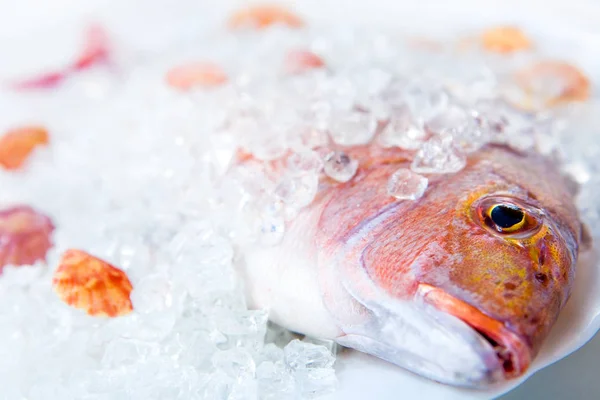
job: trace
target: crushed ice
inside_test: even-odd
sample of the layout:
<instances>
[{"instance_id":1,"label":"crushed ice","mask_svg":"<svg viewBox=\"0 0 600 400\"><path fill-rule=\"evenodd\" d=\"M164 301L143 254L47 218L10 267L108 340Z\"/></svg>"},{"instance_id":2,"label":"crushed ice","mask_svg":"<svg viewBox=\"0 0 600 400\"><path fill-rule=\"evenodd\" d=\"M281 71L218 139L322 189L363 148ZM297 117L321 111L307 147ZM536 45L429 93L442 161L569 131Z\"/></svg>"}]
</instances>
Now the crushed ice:
<instances>
[{"instance_id":1,"label":"crushed ice","mask_svg":"<svg viewBox=\"0 0 600 400\"><path fill-rule=\"evenodd\" d=\"M0 170L0 203L33 205L52 217L57 227L47 266L5 267L0 282L0 385L6 398L51 399L280 399L313 398L336 389L333 348L313 340L291 340L291 334L267 326L268 310L248 310L235 271L238 244L275 245L283 238L287 221L312 202L324 176L342 185L354 177L361 163L343 148L376 141L385 147L398 147L415 153L410 169L397 170L388 183L389 194L401 200L420 198L427 190L427 174L450 174L464 168L469 153L491 142L553 154L559 150L566 170L582 187L578 205L596 237L599 233L600 149L593 132L600 124L597 104L559 108L550 115L520 111L498 95L504 91L501 71L494 71L481 54L477 63L405 48L384 35L355 35L349 44L341 33L318 29L296 32L275 28L263 32L221 37L219 46L184 45L151 61L132 66L125 76L97 68L72 79L51 94L18 94L1 91L2 129L12 123L43 122L52 134L51 146L35 152L27 168L18 174ZM51 292L51 277L61 253L68 248L81 248L125 270L133 283L133 314L115 319L92 318L66 306ZM184 56L221 62L232 78L218 87L181 93L165 85L164 73ZM318 53L328 67L286 77L280 73L284 53L299 44ZM245 159L243 168L235 165L238 157Z\"/></svg>"}]
</instances>

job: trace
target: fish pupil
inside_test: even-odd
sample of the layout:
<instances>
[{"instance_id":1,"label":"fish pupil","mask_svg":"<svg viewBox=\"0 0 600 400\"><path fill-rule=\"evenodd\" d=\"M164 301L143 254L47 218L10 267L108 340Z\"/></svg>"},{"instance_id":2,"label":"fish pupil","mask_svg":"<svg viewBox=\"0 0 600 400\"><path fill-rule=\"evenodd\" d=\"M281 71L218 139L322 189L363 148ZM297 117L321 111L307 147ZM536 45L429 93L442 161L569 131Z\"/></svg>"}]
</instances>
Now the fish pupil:
<instances>
[{"instance_id":1,"label":"fish pupil","mask_svg":"<svg viewBox=\"0 0 600 400\"><path fill-rule=\"evenodd\" d=\"M503 205L496 205L491 211L490 217L495 224L499 227L504 229L513 227L513 226L518 224L524 219L524 214L522 210L518 208L513 206Z\"/></svg>"}]
</instances>

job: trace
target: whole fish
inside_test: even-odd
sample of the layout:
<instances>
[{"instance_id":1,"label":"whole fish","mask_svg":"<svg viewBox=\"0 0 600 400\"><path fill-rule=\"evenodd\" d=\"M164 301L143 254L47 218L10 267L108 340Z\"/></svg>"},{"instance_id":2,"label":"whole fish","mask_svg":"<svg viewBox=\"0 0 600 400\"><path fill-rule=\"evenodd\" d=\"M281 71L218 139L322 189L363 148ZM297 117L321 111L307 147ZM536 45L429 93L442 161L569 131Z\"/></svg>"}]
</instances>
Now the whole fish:
<instances>
[{"instance_id":1,"label":"whole fish","mask_svg":"<svg viewBox=\"0 0 600 400\"><path fill-rule=\"evenodd\" d=\"M469 157L465 168L454 174L429 174L429 187L417 201L399 200L387 193L387 180L399 168L409 168L413 154L399 149L384 149L374 145L354 147L345 151L360 164L357 174L345 184L322 178L317 198L288 225L282 242L273 248L253 248L246 252L246 263L241 267L250 307L269 308L271 320L293 331L334 340L340 344L381 358L436 381L463 386L480 387L521 375L526 371L568 299L573 285L578 253L585 235L574 203L572 185L560 175L555 162L536 153L520 152L503 145L489 144Z\"/></svg>"}]
</instances>

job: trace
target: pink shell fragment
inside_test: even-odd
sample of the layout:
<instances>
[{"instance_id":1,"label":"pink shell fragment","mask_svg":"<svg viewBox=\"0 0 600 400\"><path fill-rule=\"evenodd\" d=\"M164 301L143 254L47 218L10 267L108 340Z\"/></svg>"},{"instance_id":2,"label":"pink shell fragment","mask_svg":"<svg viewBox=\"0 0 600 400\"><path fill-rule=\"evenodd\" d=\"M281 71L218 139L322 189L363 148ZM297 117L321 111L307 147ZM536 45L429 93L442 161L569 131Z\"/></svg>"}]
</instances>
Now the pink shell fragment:
<instances>
[{"instance_id":1,"label":"pink shell fragment","mask_svg":"<svg viewBox=\"0 0 600 400\"><path fill-rule=\"evenodd\" d=\"M293 50L288 53L285 58L284 63L285 71L290 74L300 74L316 68L321 68L325 66L323 59L314 53L307 50Z\"/></svg>"},{"instance_id":2,"label":"pink shell fragment","mask_svg":"<svg viewBox=\"0 0 600 400\"><path fill-rule=\"evenodd\" d=\"M102 62L106 62L109 57L108 35L102 27L97 25L92 25L87 30L85 34L85 41L82 52L72 64L65 66L61 71L53 71L17 82L10 84L13 88L18 90L41 89L46 89L55 87L61 83L70 76L78 72L89 68Z\"/></svg>"},{"instance_id":3,"label":"pink shell fragment","mask_svg":"<svg viewBox=\"0 0 600 400\"><path fill-rule=\"evenodd\" d=\"M0 211L0 273L5 265L31 265L38 261L45 261L48 250L52 247L51 235L55 227L49 218L30 207L21 205L5 209Z\"/></svg>"}]
</instances>

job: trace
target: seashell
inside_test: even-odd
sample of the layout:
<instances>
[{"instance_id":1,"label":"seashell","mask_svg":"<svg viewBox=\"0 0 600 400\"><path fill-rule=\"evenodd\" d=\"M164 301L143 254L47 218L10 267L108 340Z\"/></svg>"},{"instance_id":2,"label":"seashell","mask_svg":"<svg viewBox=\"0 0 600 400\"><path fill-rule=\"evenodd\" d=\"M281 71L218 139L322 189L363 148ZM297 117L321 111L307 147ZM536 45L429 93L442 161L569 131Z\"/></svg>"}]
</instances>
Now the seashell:
<instances>
[{"instance_id":1,"label":"seashell","mask_svg":"<svg viewBox=\"0 0 600 400\"><path fill-rule=\"evenodd\" d=\"M489 29L482 34L481 39L484 48L488 51L498 53L511 53L530 49L533 46L530 40L523 31L516 27L510 26L502 26Z\"/></svg>"},{"instance_id":2,"label":"seashell","mask_svg":"<svg viewBox=\"0 0 600 400\"><path fill-rule=\"evenodd\" d=\"M300 74L313 69L321 68L325 66L323 59L314 53L307 50L294 50L287 53L284 62L285 71L290 74Z\"/></svg>"},{"instance_id":3,"label":"seashell","mask_svg":"<svg viewBox=\"0 0 600 400\"><path fill-rule=\"evenodd\" d=\"M52 246L51 235L55 227L50 219L46 216L36 211L28 206L20 205L5 209L0 211L0 273L5 265L30 265L41 260L45 260L47 252Z\"/></svg>"},{"instance_id":4,"label":"seashell","mask_svg":"<svg viewBox=\"0 0 600 400\"><path fill-rule=\"evenodd\" d=\"M59 297L70 306L81 309L91 316L103 316L114 317L129 314L133 309L130 297L132 286L125 272L100 259L80 250L70 249L64 253L53 278L53 288Z\"/></svg>"},{"instance_id":5,"label":"seashell","mask_svg":"<svg viewBox=\"0 0 600 400\"><path fill-rule=\"evenodd\" d=\"M20 168L29 157L35 148L42 145L46 145L49 141L48 131L44 128L39 126L23 126L10 130L0 138L0 165L6 169L13 170Z\"/></svg>"},{"instance_id":6,"label":"seashell","mask_svg":"<svg viewBox=\"0 0 600 400\"><path fill-rule=\"evenodd\" d=\"M228 78L223 69L218 65L207 62L193 62L174 67L166 73L166 80L168 85L174 88L182 90L189 90L195 87L215 87L227 82Z\"/></svg>"},{"instance_id":7,"label":"seashell","mask_svg":"<svg viewBox=\"0 0 600 400\"><path fill-rule=\"evenodd\" d=\"M299 16L283 7L276 5L264 4L266 5L256 5L241 9L237 11L230 17L228 25L232 29L248 28L263 29L275 24L287 25L288 27L297 28L304 26L304 22Z\"/></svg>"},{"instance_id":8,"label":"seashell","mask_svg":"<svg viewBox=\"0 0 600 400\"><path fill-rule=\"evenodd\" d=\"M546 106L552 106L571 101L584 101L588 99L591 91L590 82L586 75L578 68L566 62L560 61L549 60L539 62L516 73L516 83L529 95L535 97L542 97Z\"/></svg>"}]
</instances>

